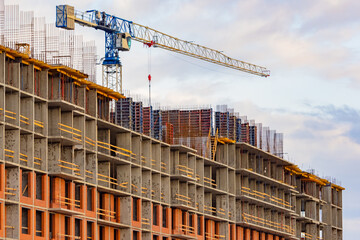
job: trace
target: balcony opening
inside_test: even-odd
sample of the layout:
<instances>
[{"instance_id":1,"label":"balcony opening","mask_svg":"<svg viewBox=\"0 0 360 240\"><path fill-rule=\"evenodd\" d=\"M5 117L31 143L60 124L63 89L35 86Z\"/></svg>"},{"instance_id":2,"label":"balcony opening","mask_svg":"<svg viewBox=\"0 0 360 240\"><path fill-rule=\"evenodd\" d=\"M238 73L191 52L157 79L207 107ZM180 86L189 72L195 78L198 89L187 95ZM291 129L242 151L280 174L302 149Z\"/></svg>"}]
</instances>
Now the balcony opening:
<instances>
[{"instance_id":1,"label":"balcony opening","mask_svg":"<svg viewBox=\"0 0 360 240\"><path fill-rule=\"evenodd\" d=\"M93 208L93 196L92 192L93 188L88 186L87 187L87 210L90 211L94 211Z\"/></svg>"},{"instance_id":2,"label":"balcony opening","mask_svg":"<svg viewBox=\"0 0 360 240\"><path fill-rule=\"evenodd\" d=\"M70 183L72 182L68 181L65 181L65 202L69 202L70 203L69 199L70 197Z\"/></svg>"},{"instance_id":3,"label":"balcony opening","mask_svg":"<svg viewBox=\"0 0 360 240\"><path fill-rule=\"evenodd\" d=\"M29 197L29 172L25 171L22 171L22 195L25 197Z\"/></svg>"},{"instance_id":4,"label":"balcony opening","mask_svg":"<svg viewBox=\"0 0 360 240\"><path fill-rule=\"evenodd\" d=\"M165 207L163 207L162 212L162 226L165 228L169 227L167 225L167 208Z\"/></svg>"},{"instance_id":5,"label":"balcony opening","mask_svg":"<svg viewBox=\"0 0 360 240\"><path fill-rule=\"evenodd\" d=\"M99 226L99 236L98 234L99 240L103 240L104 238L104 232L105 234L104 230L104 226Z\"/></svg>"},{"instance_id":6,"label":"balcony opening","mask_svg":"<svg viewBox=\"0 0 360 240\"><path fill-rule=\"evenodd\" d=\"M75 184L75 208L79 208L77 209L81 208L81 185L79 184Z\"/></svg>"},{"instance_id":7,"label":"balcony opening","mask_svg":"<svg viewBox=\"0 0 360 240\"><path fill-rule=\"evenodd\" d=\"M114 208L113 212L115 213L111 214L114 216L114 220L117 220L117 215L119 210L118 207L118 201L119 201L121 200L117 197L115 197L114 200Z\"/></svg>"},{"instance_id":8,"label":"balcony opening","mask_svg":"<svg viewBox=\"0 0 360 240\"><path fill-rule=\"evenodd\" d=\"M135 231L133 231L133 233L132 240L136 240L140 239L139 236L139 232Z\"/></svg>"},{"instance_id":9,"label":"balcony opening","mask_svg":"<svg viewBox=\"0 0 360 240\"><path fill-rule=\"evenodd\" d=\"M82 220L79 219L75 219L75 239L81 239L81 233L82 223L81 225L82 221Z\"/></svg>"},{"instance_id":10,"label":"balcony opening","mask_svg":"<svg viewBox=\"0 0 360 240\"><path fill-rule=\"evenodd\" d=\"M87 239L93 239L93 224L95 223L88 221L87 224Z\"/></svg>"},{"instance_id":11,"label":"balcony opening","mask_svg":"<svg viewBox=\"0 0 360 240\"><path fill-rule=\"evenodd\" d=\"M53 202L53 194L54 194L53 190L54 186L53 188L54 182L54 178L50 176L49 181L49 187L50 185L49 194L49 201L50 203Z\"/></svg>"},{"instance_id":12,"label":"balcony opening","mask_svg":"<svg viewBox=\"0 0 360 240\"><path fill-rule=\"evenodd\" d=\"M201 216L198 216L197 221L197 233L198 235L202 235L201 227L202 225L201 220Z\"/></svg>"},{"instance_id":13,"label":"balcony opening","mask_svg":"<svg viewBox=\"0 0 360 240\"><path fill-rule=\"evenodd\" d=\"M30 210L26 208L22 208L22 214L21 218L22 222L22 234L29 234L29 222Z\"/></svg>"},{"instance_id":14,"label":"balcony opening","mask_svg":"<svg viewBox=\"0 0 360 240\"><path fill-rule=\"evenodd\" d=\"M103 193L99 193L98 204L98 213L100 213L100 217L101 219L105 219L105 214L104 216L105 212L103 210L103 205L104 205L103 201L104 199L104 195Z\"/></svg>"},{"instance_id":15,"label":"balcony opening","mask_svg":"<svg viewBox=\"0 0 360 240\"><path fill-rule=\"evenodd\" d=\"M182 225L186 225L186 221L187 213L188 212L184 211L182 213ZM182 227L183 230L186 230L184 229L186 228Z\"/></svg>"},{"instance_id":16,"label":"balcony opening","mask_svg":"<svg viewBox=\"0 0 360 240\"><path fill-rule=\"evenodd\" d=\"M54 231L54 216L56 216L52 213L50 213L49 216L49 238L51 239L55 238Z\"/></svg>"},{"instance_id":17,"label":"balcony opening","mask_svg":"<svg viewBox=\"0 0 360 240\"><path fill-rule=\"evenodd\" d=\"M36 173L36 199L41 200L43 200L43 177L44 175Z\"/></svg>"},{"instance_id":18,"label":"balcony opening","mask_svg":"<svg viewBox=\"0 0 360 240\"><path fill-rule=\"evenodd\" d=\"M300 215L301 217L305 217L306 216L305 213L305 200L302 199L301 202L301 210Z\"/></svg>"},{"instance_id":19,"label":"balcony opening","mask_svg":"<svg viewBox=\"0 0 360 240\"><path fill-rule=\"evenodd\" d=\"M65 235L65 240L70 240L70 217L66 216L65 217L65 233L66 237Z\"/></svg>"},{"instance_id":20,"label":"balcony opening","mask_svg":"<svg viewBox=\"0 0 360 240\"><path fill-rule=\"evenodd\" d=\"M44 212L36 210L36 236L42 237L43 235L44 237L43 226L44 225L43 220Z\"/></svg>"},{"instance_id":21,"label":"balcony opening","mask_svg":"<svg viewBox=\"0 0 360 240\"><path fill-rule=\"evenodd\" d=\"M194 214L189 214L189 220L188 227L189 225L189 230L193 235L194 231L194 223L193 222Z\"/></svg>"},{"instance_id":22,"label":"balcony opening","mask_svg":"<svg viewBox=\"0 0 360 240\"><path fill-rule=\"evenodd\" d=\"M120 240L119 235L120 230L118 229L114 229L114 240Z\"/></svg>"},{"instance_id":23,"label":"balcony opening","mask_svg":"<svg viewBox=\"0 0 360 240\"><path fill-rule=\"evenodd\" d=\"M139 213L138 211L139 205L139 199L137 198L133 198L133 221L139 221L139 215L138 217Z\"/></svg>"},{"instance_id":24,"label":"balcony opening","mask_svg":"<svg viewBox=\"0 0 360 240\"><path fill-rule=\"evenodd\" d=\"M157 226L159 225L158 220L159 220L158 211L157 212L158 208L158 205L154 204L153 205L153 225Z\"/></svg>"}]
</instances>

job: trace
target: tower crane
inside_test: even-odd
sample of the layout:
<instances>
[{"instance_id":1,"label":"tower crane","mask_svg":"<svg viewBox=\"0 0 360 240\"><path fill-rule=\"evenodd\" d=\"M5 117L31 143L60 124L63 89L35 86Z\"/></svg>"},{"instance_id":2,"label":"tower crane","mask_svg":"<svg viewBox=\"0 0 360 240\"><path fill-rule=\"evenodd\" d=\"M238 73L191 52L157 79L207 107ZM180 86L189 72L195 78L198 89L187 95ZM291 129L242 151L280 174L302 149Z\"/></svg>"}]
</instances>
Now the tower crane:
<instances>
[{"instance_id":1,"label":"tower crane","mask_svg":"<svg viewBox=\"0 0 360 240\"><path fill-rule=\"evenodd\" d=\"M65 5L58 5L56 8L56 27L72 30L75 30L75 23L85 26L104 31L105 33L105 56L102 62L102 84L122 94L121 64L119 56L119 51L129 51L131 47L131 40L141 42L149 46L157 47L182 54L226 67L256 75L263 77L269 77L270 71L263 67L232 58L217 50L177 38L148 27L96 10L91 10L84 12L76 11L73 6Z\"/></svg>"}]
</instances>

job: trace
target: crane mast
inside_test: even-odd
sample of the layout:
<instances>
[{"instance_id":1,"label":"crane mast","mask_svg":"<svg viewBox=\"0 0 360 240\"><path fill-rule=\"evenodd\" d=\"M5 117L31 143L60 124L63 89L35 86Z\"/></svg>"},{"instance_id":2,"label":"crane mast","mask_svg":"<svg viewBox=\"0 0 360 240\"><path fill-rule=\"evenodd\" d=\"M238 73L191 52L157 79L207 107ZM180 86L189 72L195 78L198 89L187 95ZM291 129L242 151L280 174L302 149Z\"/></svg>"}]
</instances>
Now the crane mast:
<instances>
[{"instance_id":1,"label":"crane mast","mask_svg":"<svg viewBox=\"0 0 360 240\"><path fill-rule=\"evenodd\" d=\"M75 11L74 7L67 5L60 5L56 7L56 26L62 28L73 30L75 27L75 23L85 26L104 31L105 33L105 56L102 60L103 70L103 85L113 89L114 91L122 92L121 63L119 56L119 51L129 51L131 47L131 40L133 40L147 44L149 46L153 46L179 53L226 67L267 78L270 74L270 71L263 67L236 59L230 57L217 50L177 38L148 27L96 10L92 10L84 12Z\"/></svg>"}]
</instances>

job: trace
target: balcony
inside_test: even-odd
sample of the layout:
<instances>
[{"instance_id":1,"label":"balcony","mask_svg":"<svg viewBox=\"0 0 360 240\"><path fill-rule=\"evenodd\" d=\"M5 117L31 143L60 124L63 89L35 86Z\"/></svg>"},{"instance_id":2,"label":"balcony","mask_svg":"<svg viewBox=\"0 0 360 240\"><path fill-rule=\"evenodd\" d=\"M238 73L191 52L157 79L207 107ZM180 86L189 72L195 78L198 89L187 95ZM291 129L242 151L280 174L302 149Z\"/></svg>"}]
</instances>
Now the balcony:
<instances>
[{"instance_id":1,"label":"balcony","mask_svg":"<svg viewBox=\"0 0 360 240\"><path fill-rule=\"evenodd\" d=\"M53 128L49 135L49 139L51 139L51 142L60 142L64 145L77 145L82 144L82 131L78 129L72 127L68 125L61 123L57 123L57 127Z\"/></svg>"},{"instance_id":2,"label":"balcony","mask_svg":"<svg viewBox=\"0 0 360 240\"><path fill-rule=\"evenodd\" d=\"M53 202L51 204L51 208L48 210L62 214L73 215L82 215L85 213L75 210L75 208L78 209L81 207L81 203L80 200L78 200L71 198L63 196L60 193L59 195L53 198Z\"/></svg>"},{"instance_id":3,"label":"balcony","mask_svg":"<svg viewBox=\"0 0 360 240\"><path fill-rule=\"evenodd\" d=\"M290 227L292 226L281 223L262 218L245 212L243 212L242 215L242 220L245 225L252 227L254 227L260 230L273 232L279 235L285 236L287 237L295 235L295 229L294 229Z\"/></svg>"}]
</instances>

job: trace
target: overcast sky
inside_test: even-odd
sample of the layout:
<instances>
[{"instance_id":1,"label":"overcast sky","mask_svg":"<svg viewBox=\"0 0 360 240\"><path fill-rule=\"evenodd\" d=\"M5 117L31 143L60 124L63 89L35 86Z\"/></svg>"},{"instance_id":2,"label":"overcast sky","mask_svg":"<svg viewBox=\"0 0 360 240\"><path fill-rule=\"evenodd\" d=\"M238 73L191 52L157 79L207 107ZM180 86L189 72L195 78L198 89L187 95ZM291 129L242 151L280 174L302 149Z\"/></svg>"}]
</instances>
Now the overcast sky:
<instances>
[{"instance_id":1,"label":"overcast sky","mask_svg":"<svg viewBox=\"0 0 360 240\"><path fill-rule=\"evenodd\" d=\"M262 78L211 64L160 49L151 49L152 101L164 106L193 106L225 104L251 119L284 133L285 156L305 170L313 167L320 176L329 176L336 177L346 189L343 196L344 236L346 240L358 239L360 234L360 182L359 178L360 162L360 79L359 74L360 20L359 16L360 0L240 0L234 1L220 0L153 0L125 0L113 1L71 0L67 1L31 0L10 0L5 3L20 3L21 10L35 10L37 15L47 17L48 22L55 21L55 5L66 3L74 6L78 10L98 9L155 29L176 37L220 50L231 57L266 67L271 70L271 77ZM148 50L139 43L133 43L131 51L122 54L124 88L130 90L132 94L139 94L147 99L148 85ZM87 40L95 40L101 56L104 48L104 32L87 29L77 25L75 31L84 35Z\"/></svg>"}]
</instances>

